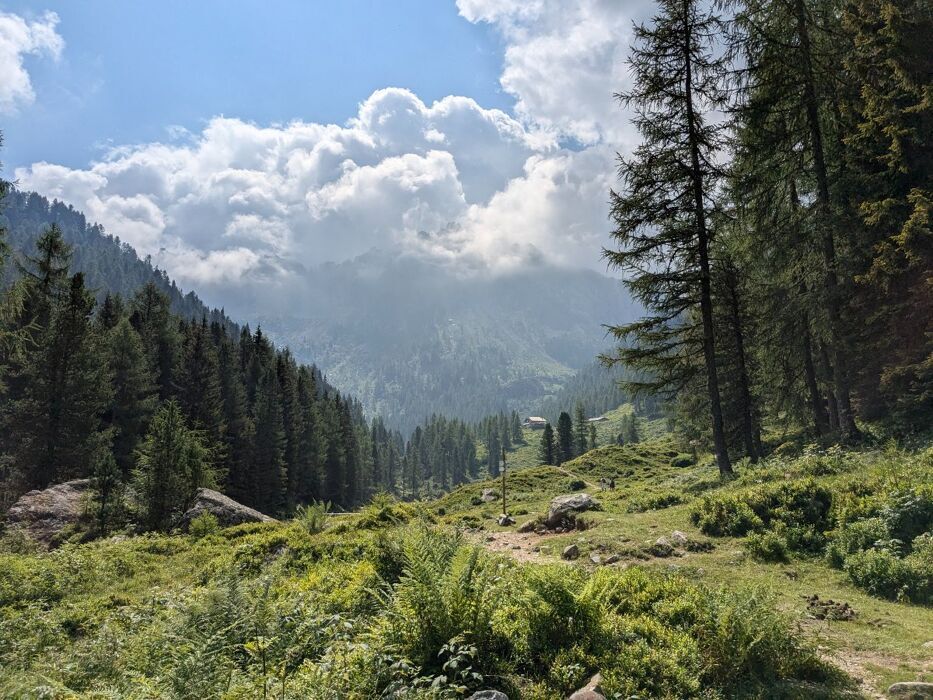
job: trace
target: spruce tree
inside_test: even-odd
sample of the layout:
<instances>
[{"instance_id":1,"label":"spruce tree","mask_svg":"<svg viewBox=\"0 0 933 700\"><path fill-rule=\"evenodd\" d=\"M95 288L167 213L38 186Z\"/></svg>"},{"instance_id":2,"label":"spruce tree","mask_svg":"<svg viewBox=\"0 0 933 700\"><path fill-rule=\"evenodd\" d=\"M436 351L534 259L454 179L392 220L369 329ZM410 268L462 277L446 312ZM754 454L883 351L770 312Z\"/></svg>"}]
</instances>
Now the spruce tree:
<instances>
[{"instance_id":1,"label":"spruce tree","mask_svg":"<svg viewBox=\"0 0 933 700\"><path fill-rule=\"evenodd\" d=\"M549 465L556 465L557 448L555 443L554 432L550 423L547 423L543 429L539 451L539 460L542 464Z\"/></svg>"},{"instance_id":2,"label":"spruce tree","mask_svg":"<svg viewBox=\"0 0 933 700\"><path fill-rule=\"evenodd\" d=\"M131 323L143 340L157 387L159 399L163 401L176 395L177 389L178 364L180 359L180 342L177 323L170 311L170 299L151 280L137 292L132 301Z\"/></svg>"},{"instance_id":3,"label":"spruce tree","mask_svg":"<svg viewBox=\"0 0 933 700\"><path fill-rule=\"evenodd\" d=\"M556 463L559 465L574 458L574 441L572 420L570 416L567 412L561 412L558 419L557 428L556 446L557 450L556 457Z\"/></svg>"},{"instance_id":4,"label":"spruce tree","mask_svg":"<svg viewBox=\"0 0 933 700\"><path fill-rule=\"evenodd\" d=\"M621 192L611 192L611 214L616 226L613 235L620 248L604 252L611 265L624 271L630 292L652 315L634 323L611 329L623 344L615 354L604 359L610 363L621 362L644 373L646 380L631 383L631 389L674 392L695 371L697 355L701 353L707 385L711 425L718 467L722 475L732 474L725 436L716 359L711 284L710 244L715 232L710 228L713 200L722 172L716 161L723 143L723 123L708 115L726 105L724 82L727 66L716 45L722 20L698 0L660 0L652 26L637 25L629 60L635 77L632 90L619 96L623 103L634 110L633 122L643 138L631 159L620 159Z\"/></svg>"},{"instance_id":5,"label":"spruce tree","mask_svg":"<svg viewBox=\"0 0 933 700\"><path fill-rule=\"evenodd\" d=\"M578 401L575 406L574 423L574 446L576 455L582 455L588 450L588 434L585 408L582 402Z\"/></svg>"},{"instance_id":6,"label":"spruce tree","mask_svg":"<svg viewBox=\"0 0 933 700\"><path fill-rule=\"evenodd\" d=\"M165 530L173 526L189 505L197 489L201 487L211 487L215 485L209 451L198 432L190 429L186 424L183 412L175 400L171 399L163 404L153 417L148 433L138 452L137 467L134 473L134 489L140 505L145 526L153 530Z\"/></svg>"},{"instance_id":7,"label":"spruce tree","mask_svg":"<svg viewBox=\"0 0 933 700\"><path fill-rule=\"evenodd\" d=\"M104 343L106 359L111 379L112 397L104 416L104 422L112 429L113 453L116 463L125 477L129 475L135 462L135 451L139 442L144 436L147 423L155 407L155 386L145 349L139 336L127 319L123 318L107 332Z\"/></svg>"},{"instance_id":8,"label":"spruce tree","mask_svg":"<svg viewBox=\"0 0 933 700\"><path fill-rule=\"evenodd\" d=\"M101 430L100 417L109 400L110 384L106 366L100 362L101 348L91 318L95 300L85 288L83 275L76 272L60 297L53 300L47 326L37 328L34 349L26 355L14 375L19 393L11 403L6 428L15 439L14 460L30 486L43 488L54 482L89 475L97 451L109 446L109 433Z\"/></svg>"},{"instance_id":9,"label":"spruce tree","mask_svg":"<svg viewBox=\"0 0 933 700\"><path fill-rule=\"evenodd\" d=\"M261 377L257 389L253 418L255 429L253 445L251 451L252 482L255 490L246 503L267 514L278 514L285 506L286 491L285 436L278 383L274 367L270 367ZM337 498L332 501L339 502Z\"/></svg>"}]
</instances>

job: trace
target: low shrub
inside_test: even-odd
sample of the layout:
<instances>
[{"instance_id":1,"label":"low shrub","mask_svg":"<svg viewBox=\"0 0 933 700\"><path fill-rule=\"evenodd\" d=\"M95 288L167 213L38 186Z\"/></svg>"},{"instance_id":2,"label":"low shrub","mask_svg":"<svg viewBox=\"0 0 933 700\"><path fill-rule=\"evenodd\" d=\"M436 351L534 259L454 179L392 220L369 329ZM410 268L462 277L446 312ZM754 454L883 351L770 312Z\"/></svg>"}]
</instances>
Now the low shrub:
<instances>
[{"instance_id":1,"label":"low shrub","mask_svg":"<svg viewBox=\"0 0 933 700\"><path fill-rule=\"evenodd\" d=\"M586 482L582 480L578 479L573 479L568 482L567 487L568 491L575 492L582 491L586 489Z\"/></svg>"},{"instance_id":2,"label":"low shrub","mask_svg":"<svg viewBox=\"0 0 933 700\"><path fill-rule=\"evenodd\" d=\"M216 516L212 513L206 511L192 519L188 527L188 534L197 539L216 534L220 529L219 522Z\"/></svg>"},{"instance_id":3,"label":"low shrub","mask_svg":"<svg viewBox=\"0 0 933 700\"><path fill-rule=\"evenodd\" d=\"M904 598L907 594L910 586L911 572L907 563L887 550L872 549L852 554L846 558L844 564L845 571L855 585L874 595L894 600Z\"/></svg>"},{"instance_id":4,"label":"low shrub","mask_svg":"<svg viewBox=\"0 0 933 700\"><path fill-rule=\"evenodd\" d=\"M294 521L309 534L316 534L323 531L327 525L328 515L331 509L331 504L320 501L316 501L306 505L297 507Z\"/></svg>"},{"instance_id":5,"label":"low shrub","mask_svg":"<svg viewBox=\"0 0 933 700\"><path fill-rule=\"evenodd\" d=\"M847 557L852 554L873 548L875 544L890 537L884 521L879 518L869 518L864 520L852 522L836 530L828 545L826 554L828 563L835 568L842 568Z\"/></svg>"},{"instance_id":6,"label":"low shrub","mask_svg":"<svg viewBox=\"0 0 933 700\"><path fill-rule=\"evenodd\" d=\"M893 492L886 500L878 515L885 524L890 537L905 542L910 542L917 536L933 529L933 485L924 485L911 489Z\"/></svg>"},{"instance_id":7,"label":"low shrub","mask_svg":"<svg viewBox=\"0 0 933 700\"><path fill-rule=\"evenodd\" d=\"M660 510L683 503L684 499L680 494L673 492L667 492L669 493L655 494L632 500L625 509L629 513L638 513L656 510Z\"/></svg>"},{"instance_id":8,"label":"low shrub","mask_svg":"<svg viewBox=\"0 0 933 700\"><path fill-rule=\"evenodd\" d=\"M757 487L734 494L704 497L691 513L691 520L706 534L716 536L742 536L754 530L772 529L779 524L790 529L798 529L797 533L800 544L808 549L821 546L819 542L822 532L829 527L832 495L827 487L809 478L797 481Z\"/></svg>"},{"instance_id":9,"label":"low shrub","mask_svg":"<svg viewBox=\"0 0 933 700\"><path fill-rule=\"evenodd\" d=\"M712 536L742 536L752 531L763 528L764 524L746 501L736 496L704 496L697 506L691 511L691 521L705 534Z\"/></svg>"},{"instance_id":10,"label":"low shrub","mask_svg":"<svg viewBox=\"0 0 933 700\"><path fill-rule=\"evenodd\" d=\"M767 562L786 562L788 558L788 542L780 535L773 532L751 532L745 542L745 547L751 556L759 560Z\"/></svg>"},{"instance_id":11,"label":"low shrub","mask_svg":"<svg viewBox=\"0 0 933 700\"><path fill-rule=\"evenodd\" d=\"M684 468L692 466L696 463L696 459L692 454L684 453L679 453L670 460L670 466L676 468Z\"/></svg>"},{"instance_id":12,"label":"low shrub","mask_svg":"<svg viewBox=\"0 0 933 700\"><path fill-rule=\"evenodd\" d=\"M418 516L418 510L414 504L398 502L392 495L385 493L375 494L370 503L360 509L360 514L356 524L358 528L367 529L375 529L407 523Z\"/></svg>"}]
</instances>

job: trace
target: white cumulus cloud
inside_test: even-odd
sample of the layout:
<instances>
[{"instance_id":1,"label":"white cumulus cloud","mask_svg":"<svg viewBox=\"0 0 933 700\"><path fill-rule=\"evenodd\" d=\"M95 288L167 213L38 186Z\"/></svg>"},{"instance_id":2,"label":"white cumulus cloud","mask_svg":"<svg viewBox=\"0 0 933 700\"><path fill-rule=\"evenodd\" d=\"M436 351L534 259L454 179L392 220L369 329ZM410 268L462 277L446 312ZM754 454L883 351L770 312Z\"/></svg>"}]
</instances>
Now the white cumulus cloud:
<instances>
[{"instance_id":1,"label":"white cumulus cloud","mask_svg":"<svg viewBox=\"0 0 933 700\"><path fill-rule=\"evenodd\" d=\"M456 0L460 14L470 22L490 24L501 34L506 44L503 72L500 81L504 89L516 98L516 112L525 121L588 145L606 141L623 147L631 145L633 132L613 95L630 87L630 76L626 58L634 20L642 20L652 5L645 0Z\"/></svg>"},{"instance_id":2,"label":"white cumulus cloud","mask_svg":"<svg viewBox=\"0 0 933 700\"><path fill-rule=\"evenodd\" d=\"M429 105L407 89L387 88L375 91L343 125L301 121L265 127L234 118L214 117L196 134L178 128L167 142L123 146L79 170L42 162L14 172L21 186L71 203L168 270L171 275L217 304L240 295L247 284L262 298L280 298L315 264L348 259L376 247L410 252L467 269L509 270L541 262L600 267L600 248L607 241L607 193L615 178L615 152L628 150L632 140L626 118L611 95L627 86L626 50L633 17L643 9L644 0L623 3L613 0L457 0L459 11L467 21L488 23L506 42L501 86L517 100L514 113L485 108L466 96L448 96Z\"/></svg>"},{"instance_id":3,"label":"white cumulus cloud","mask_svg":"<svg viewBox=\"0 0 933 700\"><path fill-rule=\"evenodd\" d=\"M20 107L31 104L35 99L34 89L24 61L25 55L48 56L57 60L64 49L64 41L56 29L60 18L53 12L47 12L39 19L31 21L12 13L0 12L0 113L14 114Z\"/></svg>"}]
</instances>

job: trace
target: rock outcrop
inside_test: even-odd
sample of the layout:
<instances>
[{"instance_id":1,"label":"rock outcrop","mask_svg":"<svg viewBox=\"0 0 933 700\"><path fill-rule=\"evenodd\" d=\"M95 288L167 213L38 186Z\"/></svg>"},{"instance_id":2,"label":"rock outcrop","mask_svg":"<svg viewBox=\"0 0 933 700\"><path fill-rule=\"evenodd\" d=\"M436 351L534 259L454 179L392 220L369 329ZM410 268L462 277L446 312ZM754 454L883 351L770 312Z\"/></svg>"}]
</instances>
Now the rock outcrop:
<instances>
[{"instance_id":1,"label":"rock outcrop","mask_svg":"<svg viewBox=\"0 0 933 700\"><path fill-rule=\"evenodd\" d=\"M606 700L603 690L601 686L602 680L601 674L596 673L589 681L586 685L569 696L568 700Z\"/></svg>"},{"instance_id":2,"label":"rock outcrop","mask_svg":"<svg viewBox=\"0 0 933 700\"><path fill-rule=\"evenodd\" d=\"M582 512L599 508L598 502L587 493L580 493L558 496L552 499L547 517L544 524L549 528L565 527L575 519L576 515Z\"/></svg>"},{"instance_id":3,"label":"rock outcrop","mask_svg":"<svg viewBox=\"0 0 933 700\"><path fill-rule=\"evenodd\" d=\"M90 487L90 479L80 479L66 482L43 489L30 491L19 498L9 510L6 517L7 527L13 530L19 530L33 540L47 547L54 545L57 538L67 527L76 525L85 517L87 498Z\"/></svg>"},{"instance_id":4,"label":"rock outcrop","mask_svg":"<svg viewBox=\"0 0 933 700\"><path fill-rule=\"evenodd\" d=\"M191 507L183 514L181 522L182 527L187 528L193 519L205 513L210 513L216 517L220 526L224 527L252 522L273 522L274 519L256 510L246 506L214 490L202 488L197 491Z\"/></svg>"},{"instance_id":5,"label":"rock outcrop","mask_svg":"<svg viewBox=\"0 0 933 700\"><path fill-rule=\"evenodd\" d=\"M933 683L919 682L901 682L891 685L886 692L889 698L898 698L904 700L933 700Z\"/></svg>"}]
</instances>

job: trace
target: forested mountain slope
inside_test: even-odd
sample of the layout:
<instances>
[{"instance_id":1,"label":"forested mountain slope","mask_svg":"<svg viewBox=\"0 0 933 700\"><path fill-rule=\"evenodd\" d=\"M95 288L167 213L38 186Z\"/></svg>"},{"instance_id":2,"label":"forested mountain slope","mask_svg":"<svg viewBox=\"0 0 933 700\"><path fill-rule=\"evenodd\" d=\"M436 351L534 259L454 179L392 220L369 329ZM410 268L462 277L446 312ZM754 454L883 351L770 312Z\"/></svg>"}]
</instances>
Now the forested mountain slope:
<instances>
[{"instance_id":1,"label":"forested mountain slope","mask_svg":"<svg viewBox=\"0 0 933 700\"><path fill-rule=\"evenodd\" d=\"M499 410L533 411L544 398L555 393L576 370L590 363L606 344L604 323L611 319L633 319L638 313L618 282L591 271L542 266L531 271L499 275L478 272L467 276L423 260L374 251L349 262L320 266L308 275L309 290L299 313L262 318L263 328L275 339L291 347L299 358L313 358L333 382L356 395L368 411L378 414L395 427L408 430L433 412L472 421Z\"/></svg>"},{"instance_id":2,"label":"forested mountain slope","mask_svg":"<svg viewBox=\"0 0 933 700\"><path fill-rule=\"evenodd\" d=\"M72 248L71 267L83 273L88 286L100 301L107 292L129 298L141 287L151 281L168 296L173 312L185 318L206 318L211 322L221 322L232 331L237 331L236 325L219 310L208 308L193 291L183 292L165 272L154 267L148 259L141 259L130 245L120 240L118 231L115 236L107 232L98 224L88 222L83 213L57 200L50 201L39 193L13 190L4 198L0 207L0 229L5 230L7 243L19 259L34 252L35 242L50 224L57 223L65 240ZM11 264L4 270L7 282L17 275L17 268Z\"/></svg>"}]
</instances>

